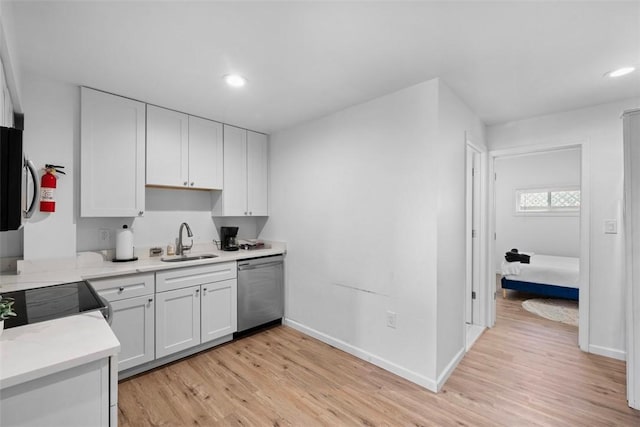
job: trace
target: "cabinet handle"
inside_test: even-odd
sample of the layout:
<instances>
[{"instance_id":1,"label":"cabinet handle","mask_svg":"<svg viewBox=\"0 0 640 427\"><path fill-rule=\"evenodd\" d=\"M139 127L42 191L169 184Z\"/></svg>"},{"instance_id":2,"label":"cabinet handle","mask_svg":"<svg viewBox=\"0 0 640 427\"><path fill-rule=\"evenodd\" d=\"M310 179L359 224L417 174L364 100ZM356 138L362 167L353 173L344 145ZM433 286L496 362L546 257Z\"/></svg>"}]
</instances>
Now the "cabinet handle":
<instances>
[{"instance_id":1,"label":"cabinet handle","mask_svg":"<svg viewBox=\"0 0 640 427\"><path fill-rule=\"evenodd\" d=\"M187 186L188 184L188 183L186 180L183 184L185 185L183 186Z\"/></svg>"},{"instance_id":2,"label":"cabinet handle","mask_svg":"<svg viewBox=\"0 0 640 427\"><path fill-rule=\"evenodd\" d=\"M198 289L196 289L195 292L196 296L199 294L200 290Z\"/></svg>"},{"instance_id":3,"label":"cabinet handle","mask_svg":"<svg viewBox=\"0 0 640 427\"><path fill-rule=\"evenodd\" d=\"M247 215L247 212L245 210L244 215Z\"/></svg>"},{"instance_id":4,"label":"cabinet handle","mask_svg":"<svg viewBox=\"0 0 640 427\"><path fill-rule=\"evenodd\" d=\"M144 212L145 211L139 211L138 215L141 216L143 216Z\"/></svg>"},{"instance_id":5,"label":"cabinet handle","mask_svg":"<svg viewBox=\"0 0 640 427\"><path fill-rule=\"evenodd\" d=\"M119 287L118 291L120 292L120 293L124 291L124 287Z\"/></svg>"},{"instance_id":6,"label":"cabinet handle","mask_svg":"<svg viewBox=\"0 0 640 427\"><path fill-rule=\"evenodd\" d=\"M153 302L153 298L149 298L148 301L149 303Z\"/></svg>"},{"instance_id":7,"label":"cabinet handle","mask_svg":"<svg viewBox=\"0 0 640 427\"><path fill-rule=\"evenodd\" d=\"M249 215L252 215L252 212L250 210Z\"/></svg>"},{"instance_id":8,"label":"cabinet handle","mask_svg":"<svg viewBox=\"0 0 640 427\"><path fill-rule=\"evenodd\" d=\"M206 295L207 289L208 288L203 288L203 296Z\"/></svg>"},{"instance_id":9,"label":"cabinet handle","mask_svg":"<svg viewBox=\"0 0 640 427\"><path fill-rule=\"evenodd\" d=\"M194 182L191 182L190 185L191 186L193 187L194 186Z\"/></svg>"}]
</instances>

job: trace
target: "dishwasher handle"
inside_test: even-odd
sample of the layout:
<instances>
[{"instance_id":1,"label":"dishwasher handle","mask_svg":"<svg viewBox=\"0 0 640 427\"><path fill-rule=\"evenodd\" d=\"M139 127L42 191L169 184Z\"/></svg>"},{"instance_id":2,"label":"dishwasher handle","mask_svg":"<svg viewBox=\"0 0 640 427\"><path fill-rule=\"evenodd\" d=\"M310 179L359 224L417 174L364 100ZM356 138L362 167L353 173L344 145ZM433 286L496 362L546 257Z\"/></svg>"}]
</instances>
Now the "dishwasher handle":
<instances>
[{"instance_id":1,"label":"dishwasher handle","mask_svg":"<svg viewBox=\"0 0 640 427\"><path fill-rule=\"evenodd\" d=\"M284 264L282 260L277 260L279 261L275 261L266 263L253 264L249 263L250 262L238 264L238 271L252 270L254 269L270 267Z\"/></svg>"}]
</instances>

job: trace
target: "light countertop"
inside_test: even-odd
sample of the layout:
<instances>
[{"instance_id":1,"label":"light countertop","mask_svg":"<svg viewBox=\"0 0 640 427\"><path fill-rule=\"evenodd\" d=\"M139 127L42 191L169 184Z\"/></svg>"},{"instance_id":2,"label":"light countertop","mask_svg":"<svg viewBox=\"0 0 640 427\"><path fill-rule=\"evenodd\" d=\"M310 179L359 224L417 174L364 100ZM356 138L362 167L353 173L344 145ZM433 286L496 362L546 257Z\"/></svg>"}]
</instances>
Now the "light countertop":
<instances>
[{"instance_id":1,"label":"light countertop","mask_svg":"<svg viewBox=\"0 0 640 427\"><path fill-rule=\"evenodd\" d=\"M140 257L139 261L123 262L106 261L100 252L91 252L79 253L75 259L60 259L29 261L18 261L20 273L1 273L0 278L0 293L20 290L76 281L148 272L227 262L258 257L282 254L286 253L286 244L277 242L269 242L271 247L267 249L241 250L228 252L219 250L212 245L199 245L186 255L214 254L218 257L206 259L176 262L164 262L159 259L162 257Z\"/></svg>"},{"instance_id":2,"label":"light countertop","mask_svg":"<svg viewBox=\"0 0 640 427\"><path fill-rule=\"evenodd\" d=\"M120 351L120 344L100 312L96 311L22 326L4 330L0 338L0 390L116 354ZM140 257L139 261L125 262L114 262L105 260L106 256L100 252L80 252L76 258L29 261L18 261L18 273L0 273L0 293L83 280L204 265L286 253L285 243L269 242L271 247L267 249L243 250L228 252L218 250L212 245L198 245L186 255L215 254L215 258L170 263L161 261L159 257Z\"/></svg>"},{"instance_id":3,"label":"light countertop","mask_svg":"<svg viewBox=\"0 0 640 427\"><path fill-rule=\"evenodd\" d=\"M4 330L0 338L0 389L3 389L114 355L120 351L120 344L99 310L86 313L22 326Z\"/></svg>"}]
</instances>

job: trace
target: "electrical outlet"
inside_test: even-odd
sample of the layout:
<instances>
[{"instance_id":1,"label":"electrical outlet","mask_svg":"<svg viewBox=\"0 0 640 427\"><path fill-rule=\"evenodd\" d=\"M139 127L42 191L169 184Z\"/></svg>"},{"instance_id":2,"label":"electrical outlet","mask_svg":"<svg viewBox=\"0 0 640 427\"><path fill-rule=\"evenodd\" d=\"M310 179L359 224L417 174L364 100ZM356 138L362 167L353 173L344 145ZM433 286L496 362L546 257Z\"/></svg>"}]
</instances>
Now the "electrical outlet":
<instances>
[{"instance_id":1,"label":"electrical outlet","mask_svg":"<svg viewBox=\"0 0 640 427\"><path fill-rule=\"evenodd\" d=\"M110 230L106 229L100 229L99 232L99 236L101 241L109 241L110 239Z\"/></svg>"},{"instance_id":2,"label":"electrical outlet","mask_svg":"<svg viewBox=\"0 0 640 427\"><path fill-rule=\"evenodd\" d=\"M604 223L604 233L607 234L617 234L617 220L605 220Z\"/></svg>"},{"instance_id":3,"label":"electrical outlet","mask_svg":"<svg viewBox=\"0 0 640 427\"><path fill-rule=\"evenodd\" d=\"M387 326L391 328L396 328L397 320L396 313L391 311L387 311L386 313L387 319Z\"/></svg>"}]
</instances>

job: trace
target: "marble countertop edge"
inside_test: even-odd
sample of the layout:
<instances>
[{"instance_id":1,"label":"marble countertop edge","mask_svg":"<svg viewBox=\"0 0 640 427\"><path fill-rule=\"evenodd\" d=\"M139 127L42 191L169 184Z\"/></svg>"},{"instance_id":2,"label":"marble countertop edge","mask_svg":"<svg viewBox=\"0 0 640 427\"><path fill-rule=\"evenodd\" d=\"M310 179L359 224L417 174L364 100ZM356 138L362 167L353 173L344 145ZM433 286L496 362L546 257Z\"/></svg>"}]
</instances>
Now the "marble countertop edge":
<instances>
[{"instance_id":1,"label":"marble countertop edge","mask_svg":"<svg viewBox=\"0 0 640 427\"><path fill-rule=\"evenodd\" d=\"M0 338L0 389L4 389L52 374L115 355L120 351L120 344L99 310L4 330Z\"/></svg>"}]
</instances>

